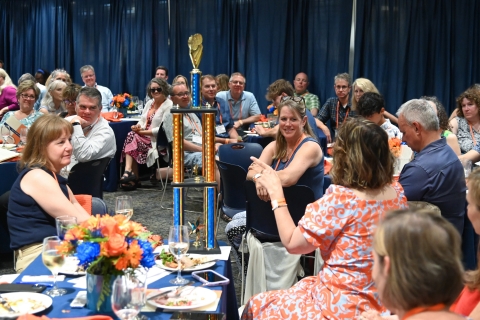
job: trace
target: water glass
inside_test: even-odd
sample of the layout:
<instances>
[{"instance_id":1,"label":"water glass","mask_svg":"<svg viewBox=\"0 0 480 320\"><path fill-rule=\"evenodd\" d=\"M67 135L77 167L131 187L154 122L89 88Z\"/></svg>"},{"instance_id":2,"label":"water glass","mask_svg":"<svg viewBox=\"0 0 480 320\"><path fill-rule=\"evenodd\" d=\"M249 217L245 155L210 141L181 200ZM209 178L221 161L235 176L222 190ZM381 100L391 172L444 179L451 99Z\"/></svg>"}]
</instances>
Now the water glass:
<instances>
[{"instance_id":1,"label":"water glass","mask_svg":"<svg viewBox=\"0 0 480 320\"><path fill-rule=\"evenodd\" d=\"M169 282L176 285L182 285L188 283L189 280L181 277L181 266L180 262L182 255L188 251L190 242L189 237L190 230L188 226L175 225L177 226L171 226L170 229L168 243L169 247L169 251L176 257L178 265L177 273L177 277Z\"/></svg>"},{"instance_id":2,"label":"water glass","mask_svg":"<svg viewBox=\"0 0 480 320\"><path fill-rule=\"evenodd\" d=\"M137 105L137 110L138 110L140 114L144 111L143 110L144 105L142 100L139 100L138 104Z\"/></svg>"},{"instance_id":3,"label":"water glass","mask_svg":"<svg viewBox=\"0 0 480 320\"><path fill-rule=\"evenodd\" d=\"M55 218L56 224L57 234L60 239L63 240L68 229L69 229L77 225L77 218L72 216L64 215L66 216L60 216Z\"/></svg>"},{"instance_id":4,"label":"water glass","mask_svg":"<svg viewBox=\"0 0 480 320\"><path fill-rule=\"evenodd\" d=\"M468 178L472 170L472 161L470 160L464 159L462 160L461 161L462 165L464 169L465 178Z\"/></svg>"},{"instance_id":5,"label":"water glass","mask_svg":"<svg viewBox=\"0 0 480 320\"><path fill-rule=\"evenodd\" d=\"M10 135L10 131L7 127L3 126L0 127L0 131L3 141L3 147L4 149L6 144L7 144L9 139L13 140L13 139Z\"/></svg>"},{"instance_id":6,"label":"water glass","mask_svg":"<svg viewBox=\"0 0 480 320\"><path fill-rule=\"evenodd\" d=\"M68 290L57 288L56 281L57 276L64 263L64 256L58 252L57 248L61 243L60 237L54 236L44 238L43 242L42 255L42 260L45 266L53 273L54 279L53 287L49 290L44 293L52 297L61 296L66 294Z\"/></svg>"},{"instance_id":7,"label":"water glass","mask_svg":"<svg viewBox=\"0 0 480 320\"><path fill-rule=\"evenodd\" d=\"M113 117L114 119L118 119L118 109L115 107L113 111Z\"/></svg>"},{"instance_id":8,"label":"water glass","mask_svg":"<svg viewBox=\"0 0 480 320\"><path fill-rule=\"evenodd\" d=\"M120 197L116 197L115 214L118 215L118 214L123 215L129 220L133 215L133 200L131 196L118 196Z\"/></svg>"},{"instance_id":9,"label":"water glass","mask_svg":"<svg viewBox=\"0 0 480 320\"><path fill-rule=\"evenodd\" d=\"M145 304L146 292L144 282L139 281L135 275L130 274L126 274L116 278L113 284L111 299L111 305L113 310L117 317L123 320L131 320L135 318L140 311L141 307Z\"/></svg>"}]
</instances>

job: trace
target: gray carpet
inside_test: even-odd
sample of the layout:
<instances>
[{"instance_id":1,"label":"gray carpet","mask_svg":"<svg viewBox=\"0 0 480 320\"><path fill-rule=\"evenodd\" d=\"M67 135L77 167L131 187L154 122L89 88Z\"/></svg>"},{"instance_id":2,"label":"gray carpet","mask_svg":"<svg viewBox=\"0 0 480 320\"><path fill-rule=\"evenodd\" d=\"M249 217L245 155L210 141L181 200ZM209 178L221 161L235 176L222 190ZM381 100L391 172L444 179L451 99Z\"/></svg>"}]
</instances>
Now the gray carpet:
<instances>
[{"instance_id":1,"label":"gray carpet","mask_svg":"<svg viewBox=\"0 0 480 320\"><path fill-rule=\"evenodd\" d=\"M152 233L161 235L164 238L168 239L169 228L173 223L173 211L170 209L162 209L160 205L160 201L162 193L159 191L159 187L149 187L149 182L142 181L145 188L127 192L120 190L116 192L104 192L104 199L110 211L113 211L115 207L115 197L122 195L128 195L132 196L134 203L134 212L132 220L136 221L147 227ZM203 211L203 189L196 190L191 187L187 193L187 198L185 210ZM13 264L13 255L0 255L0 274L5 274L14 273ZM240 302L240 284L239 271L236 265L234 256L231 254L232 265L232 269L234 276L234 281L237 294L237 301ZM220 219L217 238L219 240L228 242L224 231L226 223ZM185 212L185 221L194 222L199 216L203 222L203 213L199 212L194 213L190 212ZM171 207L173 199L172 194L172 188L168 186L165 194L164 207Z\"/></svg>"}]
</instances>

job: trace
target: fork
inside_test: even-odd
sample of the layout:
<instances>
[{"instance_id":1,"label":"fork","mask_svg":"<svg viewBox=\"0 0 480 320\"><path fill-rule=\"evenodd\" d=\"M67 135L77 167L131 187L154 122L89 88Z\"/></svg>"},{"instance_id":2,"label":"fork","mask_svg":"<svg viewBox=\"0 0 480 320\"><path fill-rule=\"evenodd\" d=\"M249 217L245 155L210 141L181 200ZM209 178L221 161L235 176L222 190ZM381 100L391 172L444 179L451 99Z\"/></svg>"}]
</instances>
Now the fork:
<instances>
[{"instance_id":1,"label":"fork","mask_svg":"<svg viewBox=\"0 0 480 320\"><path fill-rule=\"evenodd\" d=\"M9 312L10 313L15 313L17 312L13 309L11 307L7 301L1 296L0 297L0 304L2 304Z\"/></svg>"}]
</instances>

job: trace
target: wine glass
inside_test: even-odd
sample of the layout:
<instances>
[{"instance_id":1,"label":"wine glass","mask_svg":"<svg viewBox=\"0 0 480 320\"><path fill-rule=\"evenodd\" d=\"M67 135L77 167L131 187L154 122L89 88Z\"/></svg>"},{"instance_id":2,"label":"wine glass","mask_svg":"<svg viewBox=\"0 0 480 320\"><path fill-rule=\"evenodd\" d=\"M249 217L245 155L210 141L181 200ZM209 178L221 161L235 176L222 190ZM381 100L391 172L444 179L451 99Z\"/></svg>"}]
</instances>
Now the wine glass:
<instances>
[{"instance_id":1,"label":"wine glass","mask_svg":"<svg viewBox=\"0 0 480 320\"><path fill-rule=\"evenodd\" d=\"M118 196L120 197L116 197L116 199L115 214L119 214L124 215L127 219L128 220L132 217L133 213L133 201L131 196Z\"/></svg>"},{"instance_id":2,"label":"wine glass","mask_svg":"<svg viewBox=\"0 0 480 320\"><path fill-rule=\"evenodd\" d=\"M113 117L114 119L118 119L118 109L115 107L113 111Z\"/></svg>"},{"instance_id":3,"label":"wine glass","mask_svg":"<svg viewBox=\"0 0 480 320\"><path fill-rule=\"evenodd\" d=\"M116 278L113 284L111 300L111 305L114 312L121 320L133 320L139 312L141 308L145 303L146 293L145 286L134 274L126 274Z\"/></svg>"},{"instance_id":4,"label":"wine glass","mask_svg":"<svg viewBox=\"0 0 480 320\"><path fill-rule=\"evenodd\" d=\"M73 226L77 225L77 218L72 216L64 215L66 216L60 216L55 218L56 224L57 234L60 239L63 240L68 229L72 228Z\"/></svg>"},{"instance_id":5,"label":"wine glass","mask_svg":"<svg viewBox=\"0 0 480 320\"><path fill-rule=\"evenodd\" d=\"M464 172L465 178L468 178L472 170L472 161L470 160L465 159L461 160L462 165L464 169Z\"/></svg>"},{"instance_id":6,"label":"wine glass","mask_svg":"<svg viewBox=\"0 0 480 320\"><path fill-rule=\"evenodd\" d=\"M169 282L176 285L181 285L185 284L189 281L181 276L181 266L180 262L181 256L187 252L189 248L189 233L190 231L188 226L175 225L170 227L168 243L170 252L177 258L178 268L177 277Z\"/></svg>"},{"instance_id":7,"label":"wine glass","mask_svg":"<svg viewBox=\"0 0 480 320\"><path fill-rule=\"evenodd\" d=\"M6 143L9 138L12 139L10 135L10 129L5 126L1 126L0 128L2 139L3 137L3 143L2 147L5 148Z\"/></svg>"},{"instance_id":8,"label":"wine glass","mask_svg":"<svg viewBox=\"0 0 480 320\"><path fill-rule=\"evenodd\" d=\"M45 237L43 241L42 255L42 259L45 266L53 273L54 279L53 287L49 290L44 293L52 297L65 295L68 292L64 289L57 288L56 281L57 276L59 271L62 267L64 263L64 256L58 252L57 247L60 246L61 242L60 238L57 236Z\"/></svg>"},{"instance_id":9,"label":"wine glass","mask_svg":"<svg viewBox=\"0 0 480 320\"><path fill-rule=\"evenodd\" d=\"M134 274L136 278L137 280L138 278L138 286L139 288L143 288L144 292L144 296L142 301L141 302L140 309L144 307L146 303L147 289L148 268L142 267L140 267L136 269ZM135 320L147 320L150 319L146 316L139 313L135 318Z\"/></svg>"},{"instance_id":10,"label":"wine glass","mask_svg":"<svg viewBox=\"0 0 480 320\"><path fill-rule=\"evenodd\" d=\"M139 100L137 105L137 109L140 114L142 114L143 110L144 104L142 100Z\"/></svg>"},{"instance_id":11,"label":"wine glass","mask_svg":"<svg viewBox=\"0 0 480 320\"><path fill-rule=\"evenodd\" d=\"M20 145L24 145L26 144L28 131L29 129L26 127L25 127L20 130Z\"/></svg>"}]
</instances>

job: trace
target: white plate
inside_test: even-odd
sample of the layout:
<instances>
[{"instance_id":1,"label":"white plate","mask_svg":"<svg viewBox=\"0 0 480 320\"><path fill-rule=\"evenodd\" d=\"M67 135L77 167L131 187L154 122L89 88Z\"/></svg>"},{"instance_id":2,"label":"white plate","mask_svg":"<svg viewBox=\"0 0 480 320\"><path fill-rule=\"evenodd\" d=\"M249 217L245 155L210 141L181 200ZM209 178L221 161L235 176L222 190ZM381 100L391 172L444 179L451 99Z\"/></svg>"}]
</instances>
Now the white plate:
<instances>
[{"instance_id":1,"label":"white plate","mask_svg":"<svg viewBox=\"0 0 480 320\"><path fill-rule=\"evenodd\" d=\"M127 121L137 121L137 122L142 118L138 117L130 117L128 118L124 118L118 119L122 122Z\"/></svg>"},{"instance_id":2,"label":"white plate","mask_svg":"<svg viewBox=\"0 0 480 320\"><path fill-rule=\"evenodd\" d=\"M10 306L18 313L10 313L0 306L0 317L11 318L16 318L25 313L34 314L42 311L48 308L52 305L52 298L46 295L38 293L22 292L16 292L12 293L4 293L0 295L10 303L17 301L21 302L17 305Z\"/></svg>"},{"instance_id":3,"label":"white plate","mask_svg":"<svg viewBox=\"0 0 480 320\"><path fill-rule=\"evenodd\" d=\"M183 269L181 270L187 272L201 270L209 268L215 265L216 261L210 261L212 262L207 262L199 265ZM156 264L161 268L170 271L176 271L179 269L175 268L171 268L164 265L162 260L160 258L159 260L155 260ZM204 257L204 255L194 254L187 254L188 257L195 258L199 258Z\"/></svg>"},{"instance_id":4,"label":"white plate","mask_svg":"<svg viewBox=\"0 0 480 320\"><path fill-rule=\"evenodd\" d=\"M155 299L151 300L148 300L148 297L158 294L165 291L172 290L178 287L169 287L163 288L148 295L147 298L148 303L156 307L171 310L185 310L199 308L210 304L217 299L217 294L213 291L209 289L201 287L195 287L191 286L193 287L188 287L182 290L178 299L185 298L192 300L192 304L188 306L168 306L155 301Z\"/></svg>"},{"instance_id":5,"label":"white plate","mask_svg":"<svg viewBox=\"0 0 480 320\"><path fill-rule=\"evenodd\" d=\"M78 263L79 262L78 258L71 256L65 258L65 260L64 264L60 270L59 271L60 274L73 275L84 275L86 274L85 270L79 272L79 268Z\"/></svg>"},{"instance_id":6,"label":"white plate","mask_svg":"<svg viewBox=\"0 0 480 320\"><path fill-rule=\"evenodd\" d=\"M5 149L12 149L16 147L16 144L5 144ZM3 149L3 144L0 144L0 148L1 146Z\"/></svg>"}]
</instances>

